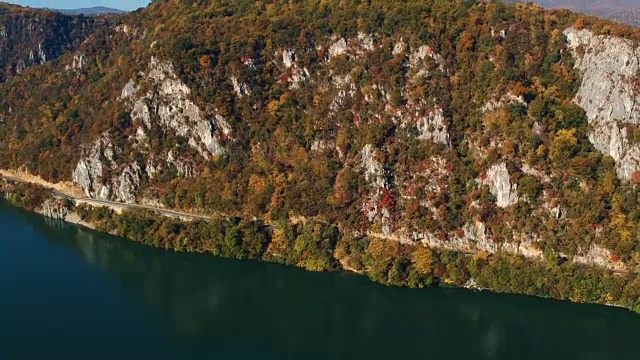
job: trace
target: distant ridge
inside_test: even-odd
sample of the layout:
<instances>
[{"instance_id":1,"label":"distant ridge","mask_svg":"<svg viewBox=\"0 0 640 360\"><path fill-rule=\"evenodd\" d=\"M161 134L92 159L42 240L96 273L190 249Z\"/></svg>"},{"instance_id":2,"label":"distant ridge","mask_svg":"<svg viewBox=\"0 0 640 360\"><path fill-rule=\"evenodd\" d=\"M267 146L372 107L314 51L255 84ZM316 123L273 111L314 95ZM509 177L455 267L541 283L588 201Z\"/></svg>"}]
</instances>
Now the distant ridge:
<instances>
[{"instance_id":1,"label":"distant ridge","mask_svg":"<svg viewBox=\"0 0 640 360\"><path fill-rule=\"evenodd\" d=\"M640 0L507 0L507 2L531 2L539 4L546 8L567 9L577 12L604 18L636 27L640 27Z\"/></svg>"},{"instance_id":2,"label":"distant ridge","mask_svg":"<svg viewBox=\"0 0 640 360\"><path fill-rule=\"evenodd\" d=\"M51 9L51 10L59 12L70 15L77 15L81 14L86 15L91 15L114 14L121 14L127 12L122 10L112 8L104 7L97 7L86 8L74 9Z\"/></svg>"}]
</instances>

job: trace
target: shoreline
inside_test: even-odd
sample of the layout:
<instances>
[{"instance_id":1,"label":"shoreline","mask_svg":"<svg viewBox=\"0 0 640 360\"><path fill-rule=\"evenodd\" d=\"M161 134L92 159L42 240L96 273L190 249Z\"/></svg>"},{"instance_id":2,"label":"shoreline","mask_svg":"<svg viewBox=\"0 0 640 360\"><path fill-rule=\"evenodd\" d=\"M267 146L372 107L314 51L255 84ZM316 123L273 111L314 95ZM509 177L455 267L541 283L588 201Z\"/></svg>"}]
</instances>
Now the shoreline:
<instances>
[{"instance_id":1,"label":"shoreline","mask_svg":"<svg viewBox=\"0 0 640 360\"><path fill-rule=\"evenodd\" d=\"M84 227L93 230L101 232L96 227L96 226L90 223L83 221L77 213L73 212L66 216L67 217L63 220L59 220L66 222L66 223ZM40 215L44 216L46 215L42 214Z\"/></svg>"},{"instance_id":2,"label":"shoreline","mask_svg":"<svg viewBox=\"0 0 640 360\"><path fill-rule=\"evenodd\" d=\"M633 303L626 305L609 298L611 294L603 294L601 299L588 300L578 295L553 296L549 293L524 291L487 282L482 273L474 274L474 261L467 254L412 245L372 238L359 259L349 251L345 254L340 242L350 240L337 233L336 243L319 259L303 259L291 262L284 254L296 250L299 244L281 243L281 230L258 221L235 224L241 231L232 250L225 249L225 238L230 235L228 220L211 219L189 222L177 217L167 217L160 213L131 208L126 212L110 210L106 207L107 211L88 203L76 204L67 200L64 211L59 208L64 201L50 194L39 207L31 209L18 201L8 199L16 193L0 188L0 193L7 197L8 203L39 215L107 234L115 235L127 240L158 248L170 249L176 252L190 252L206 254L210 256L263 261L297 267L309 271L337 271L367 276L368 279L386 286L409 287L452 287L529 296L568 301L576 303L590 303L624 308L631 311L640 312L640 308ZM446 254L459 258L454 266L439 276L437 264L428 265L431 269L424 273L425 279L409 270L416 265L409 254L407 268L399 283L394 281L393 263L387 263L381 274L376 263L385 259L389 253L419 251L424 248L436 255ZM223 235L220 245L195 244L185 234L201 231L202 226L222 227ZM588 271L582 270L578 263L565 276L589 277L589 271L595 270L605 277L609 276L606 271L582 265ZM157 230L166 226L183 228L168 238L158 235ZM121 227L123 221L133 221L134 229L136 222L144 224L137 233L126 226ZM251 240L244 238L257 235L262 237L261 244L244 246ZM446 273L453 270L467 272L466 276L459 280ZM515 274L527 275L529 268L514 268L510 266L509 271ZM502 261L510 261L518 257L502 254L490 255ZM304 229L308 225L299 225L297 243L304 235ZM199 235L206 241L213 241L206 232ZM309 251L318 251L317 245L309 244ZM42 188L38 185L18 183L28 187ZM580 288L568 287L575 292ZM328 229L332 229L331 225L323 225ZM312 229L320 224L311 224ZM530 264L539 267L537 263ZM381 259L374 258L382 255Z\"/></svg>"},{"instance_id":3,"label":"shoreline","mask_svg":"<svg viewBox=\"0 0 640 360\"><path fill-rule=\"evenodd\" d=\"M465 290L476 293L479 292L486 292L497 295L521 296L535 298L542 300L557 301L573 304L592 305L597 305L618 308L625 311L640 314L632 309L623 305L611 303L586 303L576 302L569 299L558 299L550 297L533 296L517 293L501 292L486 288L480 287L476 284L474 279L470 279L464 286L428 286L431 288L450 289ZM33 214L36 214L46 219L50 219L81 228L85 228L101 234L115 236L126 242L137 242L119 234L106 232L101 230L92 224L81 220L77 213L71 213L64 219L56 219L49 217L42 213L28 210L20 207L14 204L8 203L9 205L26 211ZM362 276L371 281L371 279L366 272L358 270L350 266L344 261L340 259L340 263L343 268L335 272L349 275ZM280 263L266 260L249 260L287 267L291 267ZM405 288L407 287L391 286L383 284L376 281L372 282L380 286L389 287ZM178 254L182 252L175 249L167 249L172 252ZM308 270L297 267L292 267L296 269L307 272L313 272ZM203 256L213 256L210 254L197 254ZM232 258L222 257L227 259L236 260Z\"/></svg>"}]
</instances>

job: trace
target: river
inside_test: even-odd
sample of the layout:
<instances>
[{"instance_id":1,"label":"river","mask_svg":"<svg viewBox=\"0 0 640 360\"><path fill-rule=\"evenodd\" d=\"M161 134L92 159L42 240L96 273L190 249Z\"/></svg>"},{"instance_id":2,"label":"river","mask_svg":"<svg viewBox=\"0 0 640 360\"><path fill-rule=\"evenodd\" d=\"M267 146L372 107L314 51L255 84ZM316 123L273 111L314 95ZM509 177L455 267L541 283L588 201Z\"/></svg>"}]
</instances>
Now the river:
<instances>
[{"instance_id":1,"label":"river","mask_svg":"<svg viewBox=\"0 0 640 360\"><path fill-rule=\"evenodd\" d=\"M267 263L238 261L148 248L119 238L43 218L0 202L0 359L402 359L639 359L637 332L640 328L640 315L621 309L457 289L407 289L382 287L358 275L346 273L312 273Z\"/></svg>"}]
</instances>

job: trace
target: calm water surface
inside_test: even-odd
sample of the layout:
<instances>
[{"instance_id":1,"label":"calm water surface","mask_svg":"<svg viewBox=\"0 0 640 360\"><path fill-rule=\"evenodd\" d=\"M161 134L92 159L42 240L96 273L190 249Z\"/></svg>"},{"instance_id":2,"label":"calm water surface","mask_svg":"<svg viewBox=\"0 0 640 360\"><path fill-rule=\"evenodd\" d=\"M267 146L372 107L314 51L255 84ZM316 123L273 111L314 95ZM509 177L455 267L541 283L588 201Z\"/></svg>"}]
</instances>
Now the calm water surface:
<instances>
[{"instance_id":1,"label":"calm water surface","mask_svg":"<svg viewBox=\"0 0 640 360\"><path fill-rule=\"evenodd\" d=\"M179 254L147 248L118 238L48 220L0 203L0 359L402 359L640 359L640 316L620 309L462 290L433 289L415 290L382 287L352 274L312 273L265 263L235 261L206 256Z\"/></svg>"}]
</instances>

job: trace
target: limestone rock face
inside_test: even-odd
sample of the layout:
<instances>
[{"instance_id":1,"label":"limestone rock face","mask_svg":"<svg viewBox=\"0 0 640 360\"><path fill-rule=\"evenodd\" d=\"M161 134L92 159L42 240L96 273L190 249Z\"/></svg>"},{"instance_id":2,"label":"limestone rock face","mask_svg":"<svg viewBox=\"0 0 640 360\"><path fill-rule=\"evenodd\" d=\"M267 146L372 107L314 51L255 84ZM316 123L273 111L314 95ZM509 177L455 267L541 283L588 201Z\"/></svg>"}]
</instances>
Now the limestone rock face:
<instances>
[{"instance_id":1,"label":"limestone rock face","mask_svg":"<svg viewBox=\"0 0 640 360\"><path fill-rule=\"evenodd\" d=\"M234 76L233 75L230 79L235 92L237 96L241 98L246 95L250 95L250 91L248 85L245 83L241 84L238 79Z\"/></svg>"},{"instance_id":2,"label":"limestone rock face","mask_svg":"<svg viewBox=\"0 0 640 360\"><path fill-rule=\"evenodd\" d=\"M347 44L345 39L344 38L340 38L330 46L329 51L329 57L330 59L337 56L347 53Z\"/></svg>"},{"instance_id":3,"label":"limestone rock face","mask_svg":"<svg viewBox=\"0 0 640 360\"><path fill-rule=\"evenodd\" d=\"M429 57L435 61L438 66L439 70L445 72L444 66L445 62L443 57L439 54L434 51L434 49L426 45L422 45L410 55L409 62L410 66L414 67L420 65L420 62L424 60L425 58Z\"/></svg>"},{"instance_id":4,"label":"limestone rock face","mask_svg":"<svg viewBox=\"0 0 640 360\"><path fill-rule=\"evenodd\" d=\"M612 260L612 252L596 244L592 244L586 251L582 251L582 253L574 257L574 261L578 263L586 264L591 265L595 265L606 268L612 269L616 271L623 271L626 269L623 263L616 261Z\"/></svg>"},{"instance_id":5,"label":"limestone rock face","mask_svg":"<svg viewBox=\"0 0 640 360\"><path fill-rule=\"evenodd\" d=\"M71 71L80 72L86 65L86 57L83 53L77 52L79 53L74 54L72 61L69 65L66 65L65 70L67 71Z\"/></svg>"},{"instance_id":6,"label":"limestone rock face","mask_svg":"<svg viewBox=\"0 0 640 360\"><path fill-rule=\"evenodd\" d=\"M486 172L486 178L481 180L481 183L489 186L491 192L496 198L497 207L505 208L518 202L517 185L511 184L510 175L505 163L503 163L495 164Z\"/></svg>"},{"instance_id":7,"label":"limestone rock face","mask_svg":"<svg viewBox=\"0 0 640 360\"><path fill-rule=\"evenodd\" d=\"M134 81L130 79L128 83L126 84L121 93L121 99L127 99L132 97L137 93L138 89L135 82Z\"/></svg>"},{"instance_id":8,"label":"limestone rock face","mask_svg":"<svg viewBox=\"0 0 640 360\"><path fill-rule=\"evenodd\" d=\"M286 68L291 68L295 63L295 52L292 50L284 50L282 53L282 61Z\"/></svg>"},{"instance_id":9,"label":"limestone rock face","mask_svg":"<svg viewBox=\"0 0 640 360\"><path fill-rule=\"evenodd\" d=\"M361 168L364 173L365 179L369 185L369 191L362 205L362 211L369 221L373 222L380 216L383 234L391 235L390 223L391 217L390 211L381 201L384 195L384 192L387 187L383 166L376 158L376 149L370 144L366 144L361 151Z\"/></svg>"},{"instance_id":10,"label":"limestone rock face","mask_svg":"<svg viewBox=\"0 0 640 360\"><path fill-rule=\"evenodd\" d=\"M174 131L176 135L186 137L190 146L195 149L205 158L222 155L225 151L220 142L219 134L215 133L218 127L228 128L225 119L218 115L207 118L194 102L189 99L190 90L183 82L179 80L171 64L152 57L146 77L146 79L154 89L135 100L131 114L132 120L139 121L150 129L153 118L163 128ZM128 83L122 91L130 93L129 89L135 86ZM246 95L246 88L240 92Z\"/></svg>"},{"instance_id":11,"label":"limestone rock face","mask_svg":"<svg viewBox=\"0 0 640 360\"><path fill-rule=\"evenodd\" d=\"M425 140L430 140L436 143L449 144L449 137L447 124L443 114L442 108L436 108L424 116L418 119L417 126L420 134L418 139Z\"/></svg>"},{"instance_id":12,"label":"limestone rock face","mask_svg":"<svg viewBox=\"0 0 640 360\"><path fill-rule=\"evenodd\" d=\"M290 89L295 89L299 88L302 83L310 77L309 71L306 67L300 68L296 63L296 51L289 49L285 49L280 53L276 53L276 58L281 60L284 66L284 70L283 74L279 77L278 81L282 83L288 83Z\"/></svg>"},{"instance_id":13,"label":"limestone rock face","mask_svg":"<svg viewBox=\"0 0 640 360\"><path fill-rule=\"evenodd\" d=\"M365 177L368 182L377 187L385 187L384 178L384 170L382 164L375 159L375 150L371 144L366 144L363 148L361 152L361 165L363 168L365 173Z\"/></svg>"},{"instance_id":14,"label":"limestone rock face","mask_svg":"<svg viewBox=\"0 0 640 360\"><path fill-rule=\"evenodd\" d=\"M374 40L372 35L360 32L359 32L357 36L358 42L360 46L361 47L365 50L368 51L373 51L375 47L374 44Z\"/></svg>"},{"instance_id":15,"label":"limestone rock face","mask_svg":"<svg viewBox=\"0 0 640 360\"><path fill-rule=\"evenodd\" d=\"M109 200L113 191L108 180L103 177L105 170L115 167L114 157L117 151L113 145L107 134L103 134L100 138L96 139L89 150L84 152L84 156L78 163L73 173L73 181L79 185L88 197Z\"/></svg>"},{"instance_id":16,"label":"limestone rock face","mask_svg":"<svg viewBox=\"0 0 640 360\"><path fill-rule=\"evenodd\" d=\"M166 164L175 167L177 172L177 176L191 177L195 176L194 166L188 162L180 159L177 159L175 155L173 150L167 154Z\"/></svg>"},{"instance_id":17,"label":"limestone rock face","mask_svg":"<svg viewBox=\"0 0 640 360\"><path fill-rule=\"evenodd\" d=\"M517 96L511 93L507 93L498 99L491 99L484 104L481 109L483 113L497 110L511 104L518 104L523 106L527 106L527 104L522 96L523 95Z\"/></svg>"},{"instance_id":18,"label":"limestone rock face","mask_svg":"<svg viewBox=\"0 0 640 360\"><path fill-rule=\"evenodd\" d=\"M105 133L99 138L94 141L90 149L85 150L73 173L73 181L80 186L88 197L106 200L114 200L129 203L135 203L137 190L144 170L135 162L122 166L117 164L116 158L122 156L122 150L114 145L109 134ZM108 173L114 174L109 178Z\"/></svg>"},{"instance_id":19,"label":"limestone rock face","mask_svg":"<svg viewBox=\"0 0 640 360\"><path fill-rule=\"evenodd\" d=\"M405 50L405 45L402 39L399 40L401 41L396 42L393 48L392 55L396 56L397 55L402 54Z\"/></svg>"},{"instance_id":20,"label":"limestone rock face","mask_svg":"<svg viewBox=\"0 0 640 360\"><path fill-rule=\"evenodd\" d=\"M136 199L136 193L138 188L140 184L141 173L141 169L137 162L133 162L124 169L118 179L118 186L116 190L116 195L119 200L126 203L135 203Z\"/></svg>"},{"instance_id":21,"label":"limestone rock face","mask_svg":"<svg viewBox=\"0 0 640 360\"><path fill-rule=\"evenodd\" d=\"M590 30L569 28L564 31L568 44L576 59L575 66L582 74L582 83L573 101L583 108L593 129L589 138L595 148L606 155L610 155L616 161L618 177L627 181L634 172L640 170L640 147L629 143L626 129L622 128L626 124L640 124L640 94L636 85L637 75L640 70L640 51L631 41L611 36L594 35Z\"/></svg>"},{"instance_id":22,"label":"limestone rock face","mask_svg":"<svg viewBox=\"0 0 640 360\"><path fill-rule=\"evenodd\" d=\"M152 148L149 137L159 133L171 132L186 139L189 146L206 159L226 153L220 142L221 137L231 137L232 128L220 114L213 114L208 118L189 97L191 91L176 75L171 64L152 58L147 72L140 75L151 89L143 95L139 90L143 87L130 79L122 90L120 96L121 100L131 105L130 117L137 129L134 135L125 140L143 156L139 159L131 159L128 154L124 154L123 145L116 146L113 140L118 134L104 133L89 146L83 150L82 156L73 173L73 181L80 186L88 197L132 203L136 202L137 194L144 177L153 178L160 171L167 166L174 169L177 175L191 177L196 175L193 162L183 159L184 150L169 149L161 150ZM232 82L239 87L239 96L248 95L248 90L233 77Z\"/></svg>"},{"instance_id":23,"label":"limestone rock face","mask_svg":"<svg viewBox=\"0 0 640 360\"><path fill-rule=\"evenodd\" d=\"M45 217L47 217L58 220L65 220L68 215L69 215L70 211L64 204L61 200L53 199L49 199L44 202L40 211Z\"/></svg>"},{"instance_id":24,"label":"limestone rock face","mask_svg":"<svg viewBox=\"0 0 640 360\"><path fill-rule=\"evenodd\" d=\"M540 237L534 234L527 234L515 233L514 238L512 242L499 243L493 241L489 235L485 223L478 221L463 225L461 232L453 232L448 234L444 237L440 237L430 233L421 233L415 232L410 234L398 232L387 235L383 233L378 234L374 234L375 236L403 243L413 244L419 242L430 247L458 251L475 253L477 251L484 251L488 253L495 253L503 251L509 253L522 255L528 258L537 259L542 259L543 253L539 247Z\"/></svg>"}]
</instances>

